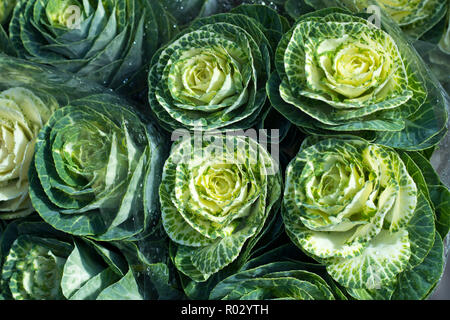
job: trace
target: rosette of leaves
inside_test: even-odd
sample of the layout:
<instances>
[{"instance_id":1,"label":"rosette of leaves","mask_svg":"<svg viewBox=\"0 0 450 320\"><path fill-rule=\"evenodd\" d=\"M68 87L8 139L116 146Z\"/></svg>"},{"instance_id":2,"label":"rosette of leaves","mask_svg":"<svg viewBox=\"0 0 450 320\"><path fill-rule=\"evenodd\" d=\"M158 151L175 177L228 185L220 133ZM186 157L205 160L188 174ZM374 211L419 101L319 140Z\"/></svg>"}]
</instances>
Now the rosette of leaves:
<instances>
[{"instance_id":1,"label":"rosette of leaves","mask_svg":"<svg viewBox=\"0 0 450 320\"><path fill-rule=\"evenodd\" d=\"M214 135L200 141L195 138L185 138L177 141L172 148L171 154L165 164L160 191L160 197L163 226L174 245L171 254L174 265L184 275L196 282L202 282L239 259L246 261L250 252L262 235L261 232L277 212L280 204L281 186L281 175L275 162L265 149L254 140L248 137Z\"/></svg>"},{"instance_id":2,"label":"rosette of leaves","mask_svg":"<svg viewBox=\"0 0 450 320\"><path fill-rule=\"evenodd\" d=\"M90 240L73 238L71 236L54 229L46 223L35 217L31 219L17 220L7 225L0 242L1 255L0 266L0 278L1 298L19 300L72 300L117 299L120 292L120 299L143 299L133 272L128 264L126 257L115 247L108 245L101 245Z\"/></svg>"},{"instance_id":3,"label":"rosette of leaves","mask_svg":"<svg viewBox=\"0 0 450 320\"><path fill-rule=\"evenodd\" d=\"M295 260L295 251L293 245L287 244L267 252L247 262L239 272L226 278L215 286L210 295L210 300L322 300L326 300L347 299L342 292L325 273L322 278L323 267L319 265Z\"/></svg>"},{"instance_id":4,"label":"rosette of leaves","mask_svg":"<svg viewBox=\"0 0 450 320\"><path fill-rule=\"evenodd\" d=\"M17 2L17 0L0 0L0 25L4 25L8 23L10 17L15 5Z\"/></svg>"},{"instance_id":5,"label":"rosette of leaves","mask_svg":"<svg viewBox=\"0 0 450 320\"><path fill-rule=\"evenodd\" d=\"M442 275L444 261L442 240L448 233L450 222L450 192L442 184L427 159L419 153L396 152L391 149L353 137L343 138L310 138L305 141L298 154L288 166L282 213L287 233L291 240L308 255L325 265L328 273L354 297L360 299L422 299L428 296Z\"/></svg>"},{"instance_id":6,"label":"rosette of leaves","mask_svg":"<svg viewBox=\"0 0 450 320\"><path fill-rule=\"evenodd\" d=\"M246 6L235 11L195 20L191 26L156 53L152 60L149 78L149 101L151 109L165 129L169 131L180 128L202 131L210 130L243 129L250 128L264 118L270 106L265 103L267 98L264 87L269 75L272 46L276 46L276 37L281 35L287 22L273 10L265 6ZM267 21L264 24L258 21Z\"/></svg>"},{"instance_id":7,"label":"rosette of leaves","mask_svg":"<svg viewBox=\"0 0 450 320\"><path fill-rule=\"evenodd\" d=\"M18 56L31 61L54 66L59 69L79 75L111 88L130 94L142 89L149 61L156 50L171 37L174 30L173 23L158 1L135 0L20 0L15 8L9 30L11 40Z\"/></svg>"},{"instance_id":8,"label":"rosette of leaves","mask_svg":"<svg viewBox=\"0 0 450 320\"><path fill-rule=\"evenodd\" d=\"M40 96L34 92L22 87L13 87L6 90L0 91L0 113L1 111L0 124L1 135L0 142L0 162L1 166L0 179L0 219L11 219L28 215L34 211L28 193L28 170L34 154L36 139L39 131L47 121L53 112L58 106L56 100L50 96Z\"/></svg>"},{"instance_id":9,"label":"rosette of leaves","mask_svg":"<svg viewBox=\"0 0 450 320\"><path fill-rule=\"evenodd\" d=\"M136 239L155 231L159 220L158 186L160 182L163 163L166 155L166 149L161 135L156 127L134 111L121 100L105 94L98 94L74 101L55 112L40 132L37 139L35 157L30 168L30 194L33 206L42 218L56 229L75 235L88 237L92 239L105 241L130 239Z\"/></svg>"},{"instance_id":10,"label":"rosette of leaves","mask_svg":"<svg viewBox=\"0 0 450 320\"><path fill-rule=\"evenodd\" d=\"M294 27L284 35L277 49L275 60L276 70L271 76L267 86L268 95L273 106L290 121L307 133L336 135L351 132L380 144L402 149L415 150L427 149L438 143L447 132L447 103L438 83L431 75L423 61L404 38L400 31L388 24L383 24L380 30L363 17L343 9L329 8L304 15L298 19Z\"/></svg>"}]
</instances>

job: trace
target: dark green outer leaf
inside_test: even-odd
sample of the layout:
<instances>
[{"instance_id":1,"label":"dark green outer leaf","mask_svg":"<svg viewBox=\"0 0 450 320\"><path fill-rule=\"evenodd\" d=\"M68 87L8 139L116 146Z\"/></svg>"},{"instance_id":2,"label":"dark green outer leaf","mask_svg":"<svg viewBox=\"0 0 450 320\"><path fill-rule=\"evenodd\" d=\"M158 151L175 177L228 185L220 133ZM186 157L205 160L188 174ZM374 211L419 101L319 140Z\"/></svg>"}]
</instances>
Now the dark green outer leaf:
<instances>
[{"instance_id":1,"label":"dark green outer leaf","mask_svg":"<svg viewBox=\"0 0 450 320\"><path fill-rule=\"evenodd\" d=\"M450 228L450 192L446 186L442 184L438 175L428 160L422 155L416 152L408 153L409 157L415 162L418 168L420 168L424 178L428 187L431 203L433 206L435 212L436 228L442 238L446 237Z\"/></svg>"},{"instance_id":2,"label":"dark green outer leaf","mask_svg":"<svg viewBox=\"0 0 450 320\"><path fill-rule=\"evenodd\" d=\"M291 18L295 20L302 15L313 11L314 10L310 5L306 4L304 0L287 0L285 3L285 10Z\"/></svg>"},{"instance_id":3,"label":"dark green outer leaf","mask_svg":"<svg viewBox=\"0 0 450 320\"><path fill-rule=\"evenodd\" d=\"M444 252L442 240L438 233L436 234L434 245L423 262L411 270L403 272L399 276L397 285L392 298L394 300L418 300L426 298L429 293L439 280L443 272L444 258Z\"/></svg>"},{"instance_id":4,"label":"dark green outer leaf","mask_svg":"<svg viewBox=\"0 0 450 320\"><path fill-rule=\"evenodd\" d=\"M410 269L415 267L421 263L426 257L433 246L435 239L435 228L433 211L428 201L423 193L419 192L416 210L407 227L408 234L410 241L411 256L408 263L408 268Z\"/></svg>"},{"instance_id":5,"label":"dark green outer leaf","mask_svg":"<svg viewBox=\"0 0 450 320\"><path fill-rule=\"evenodd\" d=\"M138 242L122 241L113 243L118 247L125 256L138 281L140 294L147 300L153 300L157 299L164 300L181 299L182 295L174 283L173 272L169 265L168 252L168 245L162 229L162 234L156 234L152 235L147 239Z\"/></svg>"},{"instance_id":6,"label":"dark green outer leaf","mask_svg":"<svg viewBox=\"0 0 450 320\"><path fill-rule=\"evenodd\" d=\"M138 285L134 276L132 270L129 270L127 274L121 279L117 282L105 289L97 296L97 300L143 300L143 298L139 291Z\"/></svg>"},{"instance_id":7,"label":"dark green outer leaf","mask_svg":"<svg viewBox=\"0 0 450 320\"><path fill-rule=\"evenodd\" d=\"M170 0L160 0L164 8L173 15L176 20L178 24L183 25L187 24L204 13L206 5L209 0L180 0L176 1Z\"/></svg>"}]
</instances>

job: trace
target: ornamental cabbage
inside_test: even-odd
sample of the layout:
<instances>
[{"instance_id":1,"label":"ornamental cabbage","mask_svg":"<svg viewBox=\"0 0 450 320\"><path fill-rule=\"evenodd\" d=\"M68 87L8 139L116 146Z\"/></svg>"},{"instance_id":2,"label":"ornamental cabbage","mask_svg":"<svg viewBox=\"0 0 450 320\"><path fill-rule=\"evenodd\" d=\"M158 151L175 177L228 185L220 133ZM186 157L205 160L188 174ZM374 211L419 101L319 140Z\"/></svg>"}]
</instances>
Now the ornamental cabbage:
<instances>
[{"instance_id":1,"label":"ornamental cabbage","mask_svg":"<svg viewBox=\"0 0 450 320\"><path fill-rule=\"evenodd\" d=\"M121 251L112 246L104 246L89 240L75 239L50 227L49 225L35 218L15 221L7 225L0 243L1 252L0 261L0 298L11 300L74 300L117 299L117 290L121 289L120 298L137 300L142 298L134 273L129 266L126 258Z\"/></svg>"},{"instance_id":2,"label":"ornamental cabbage","mask_svg":"<svg viewBox=\"0 0 450 320\"><path fill-rule=\"evenodd\" d=\"M143 88L146 68L154 52L166 41L170 38L174 30L170 19L158 1L138 0L91 0L87 1L71 0L20 0L14 11L9 30L12 43L19 57L35 62L51 65L63 70L88 78L101 84L128 94L133 93Z\"/></svg>"},{"instance_id":3,"label":"ornamental cabbage","mask_svg":"<svg viewBox=\"0 0 450 320\"><path fill-rule=\"evenodd\" d=\"M28 170L34 154L36 139L39 131L58 107L56 100L51 97L41 98L31 90L21 87L13 87L0 92L0 108L1 112L0 121L1 138L0 143L0 219L10 219L28 215L34 211L28 193Z\"/></svg>"},{"instance_id":4,"label":"ornamental cabbage","mask_svg":"<svg viewBox=\"0 0 450 320\"><path fill-rule=\"evenodd\" d=\"M191 130L232 129L236 128L245 129L252 127L267 113L269 107L266 103L265 84L269 77L272 42L265 36L266 28L255 19L237 12L216 15L195 20L190 27L158 52L153 58L149 78L149 101L151 109L165 129L169 131L180 128ZM280 35L284 27L283 21L274 10L260 5L259 9L251 8L256 16L260 14L261 19L267 18L273 22L275 33Z\"/></svg>"},{"instance_id":5,"label":"ornamental cabbage","mask_svg":"<svg viewBox=\"0 0 450 320\"><path fill-rule=\"evenodd\" d=\"M282 213L287 233L293 242L307 254L326 266L327 272L354 297L365 299L372 298L393 298L414 296L419 299L424 298L438 281L442 270L442 239L448 232L449 223L447 205L450 198L447 188L433 191L437 196L432 196L418 165L422 165L425 171L433 172L428 162L418 154L399 154L388 148L350 137L345 139L329 138L321 140L317 138L307 139L297 155L288 166L287 170ZM409 280L416 277L417 288L411 287ZM438 209L435 217L434 208L444 207L442 212ZM430 268L425 266L435 263L437 268Z\"/></svg>"},{"instance_id":6,"label":"ornamental cabbage","mask_svg":"<svg viewBox=\"0 0 450 320\"><path fill-rule=\"evenodd\" d=\"M319 133L334 134L349 132L357 133L380 144L410 150L419 150L428 148L439 142L447 131L446 125L447 119L446 102L438 84L430 75L423 62L403 38L387 25L385 30L377 28L365 19L342 9L332 8L318 11L302 16L291 30L283 36L276 53L276 71L272 75L267 86L270 101L277 110L301 129L309 133Z\"/></svg>"},{"instance_id":7,"label":"ornamental cabbage","mask_svg":"<svg viewBox=\"0 0 450 320\"><path fill-rule=\"evenodd\" d=\"M222 136L218 135L200 142L193 138L185 138L175 142L170 155L165 164L160 191L160 197L163 226L171 240L176 244L176 251L173 255L174 264L179 271L197 282L206 281L212 275L234 262L245 251L244 246L250 249L265 225L277 211L279 207L281 191L281 175L274 160L262 146L250 138L239 136Z\"/></svg>"},{"instance_id":8,"label":"ornamental cabbage","mask_svg":"<svg viewBox=\"0 0 450 320\"><path fill-rule=\"evenodd\" d=\"M130 109L123 101L106 94L98 94L74 101L70 105L56 111L40 132L36 144L36 154L30 169L30 194L33 206L42 218L56 229L72 234L105 241L131 239L151 233L159 220L157 188L160 182L163 163L166 152L162 137L156 127Z\"/></svg>"}]
</instances>

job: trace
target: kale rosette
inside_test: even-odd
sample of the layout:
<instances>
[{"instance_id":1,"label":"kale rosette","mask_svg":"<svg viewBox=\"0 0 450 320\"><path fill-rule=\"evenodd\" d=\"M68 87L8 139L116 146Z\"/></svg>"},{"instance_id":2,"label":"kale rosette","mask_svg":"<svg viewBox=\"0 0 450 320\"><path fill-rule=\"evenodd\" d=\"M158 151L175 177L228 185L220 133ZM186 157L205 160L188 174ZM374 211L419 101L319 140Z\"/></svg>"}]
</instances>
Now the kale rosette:
<instances>
[{"instance_id":1,"label":"kale rosette","mask_svg":"<svg viewBox=\"0 0 450 320\"><path fill-rule=\"evenodd\" d=\"M266 115L270 106L265 103L267 98L265 87L271 68L271 59L273 48L287 25L286 19L282 18L273 10L264 6L242 6L231 12L195 20L191 25L153 57L149 78L149 101L151 109L165 129L169 131L181 128L198 131L236 129L247 129L259 123ZM260 21L264 19L272 23L263 25Z\"/></svg>"},{"instance_id":2,"label":"kale rosette","mask_svg":"<svg viewBox=\"0 0 450 320\"><path fill-rule=\"evenodd\" d=\"M136 0L90 0L86 1L70 0L20 0L14 10L9 30L11 41L19 57L31 61L54 66L59 69L79 75L126 94L137 92L142 89L149 61L156 50L171 37L175 30L170 17L158 1Z\"/></svg>"},{"instance_id":3,"label":"kale rosette","mask_svg":"<svg viewBox=\"0 0 450 320\"><path fill-rule=\"evenodd\" d=\"M168 235L177 247L173 257L174 263L178 270L195 281L202 282L232 263L246 250L245 246L257 239L266 222L276 213L279 207L281 191L281 175L275 162L268 152L254 140L247 137L220 136L197 143L194 138L186 138L176 142L165 165L160 190L160 196L163 225Z\"/></svg>"},{"instance_id":4,"label":"kale rosette","mask_svg":"<svg viewBox=\"0 0 450 320\"><path fill-rule=\"evenodd\" d=\"M282 211L287 233L293 242L307 254L326 266L328 273L353 296L361 298L374 297L386 299L413 296L423 299L438 281L442 270L443 239L448 232L449 222L446 206L450 198L448 190L438 181L439 189L427 184L418 166L432 176L433 168L419 153L398 153L391 149L355 138L329 138L322 139L313 138L307 139L297 155L288 166ZM425 278L417 288L410 287L409 278ZM431 273L424 273L424 268L434 262L436 266Z\"/></svg>"},{"instance_id":5,"label":"kale rosette","mask_svg":"<svg viewBox=\"0 0 450 320\"><path fill-rule=\"evenodd\" d=\"M331 134L335 135L348 133L357 134L381 144L392 147L410 150L422 150L436 145L447 132L447 120L446 101L438 83L430 76L430 72L402 35L386 24L381 30L361 16L342 9L328 8L301 16L292 29L284 35L278 47L275 59L277 71L273 73L267 85L268 95L273 106L288 119L302 130L311 134Z\"/></svg>"},{"instance_id":6,"label":"kale rosette","mask_svg":"<svg viewBox=\"0 0 450 320\"><path fill-rule=\"evenodd\" d=\"M72 234L105 241L131 239L152 231L159 221L158 190L166 151L162 136L154 125L146 122L133 111L106 94L101 94L74 101L69 105L56 111L37 137L35 157L30 169L30 194L33 205L42 218L56 229Z\"/></svg>"}]
</instances>

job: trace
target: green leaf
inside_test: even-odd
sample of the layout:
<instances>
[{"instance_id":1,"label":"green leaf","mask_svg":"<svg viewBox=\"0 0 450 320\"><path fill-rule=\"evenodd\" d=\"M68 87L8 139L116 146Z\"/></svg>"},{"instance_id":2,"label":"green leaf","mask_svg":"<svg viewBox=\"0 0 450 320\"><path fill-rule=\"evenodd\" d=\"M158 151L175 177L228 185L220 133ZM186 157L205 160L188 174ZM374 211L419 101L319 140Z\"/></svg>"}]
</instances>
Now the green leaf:
<instances>
[{"instance_id":1,"label":"green leaf","mask_svg":"<svg viewBox=\"0 0 450 320\"><path fill-rule=\"evenodd\" d=\"M432 208L428 201L422 193L419 193L418 202L415 212L407 227L410 241L411 256L408 265L409 269L413 268L418 265L423 261L434 244L435 232L434 216Z\"/></svg>"},{"instance_id":2,"label":"green leaf","mask_svg":"<svg viewBox=\"0 0 450 320\"><path fill-rule=\"evenodd\" d=\"M97 300L143 300L143 298L139 291L138 285L131 269L122 279L105 289L98 295Z\"/></svg>"},{"instance_id":3,"label":"green leaf","mask_svg":"<svg viewBox=\"0 0 450 320\"><path fill-rule=\"evenodd\" d=\"M70 298L70 300L95 300L100 293L107 287L108 287L114 283L119 280L119 277L112 269L108 268L91 278L78 290Z\"/></svg>"},{"instance_id":4,"label":"green leaf","mask_svg":"<svg viewBox=\"0 0 450 320\"><path fill-rule=\"evenodd\" d=\"M422 263L410 270L408 270L400 274L397 281L397 286L392 298L394 300L417 300L426 298L432 289L439 280L443 272L444 257L443 254L443 244L441 238L436 232L434 244L432 248Z\"/></svg>"},{"instance_id":5,"label":"green leaf","mask_svg":"<svg viewBox=\"0 0 450 320\"><path fill-rule=\"evenodd\" d=\"M362 289L346 288L347 292L353 297L356 299L361 300L390 300L393 293L394 292L394 288L392 286L388 286L380 289L374 289L370 290L366 289Z\"/></svg>"},{"instance_id":6,"label":"green leaf","mask_svg":"<svg viewBox=\"0 0 450 320\"><path fill-rule=\"evenodd\" d=\"M304 0L289 0L285 1L285 10L292 19L296 20L301 16L314 10L311 6L307 5Z\"/></svg>"},{"instance_id":7,"label":"green leaf","mask_svg":"<svg viewBox=\"0 0 450 320\"><path fill-rule=\"evenodd\" d=\"M421 170L428 187L431 201L435 212L436 224L436 228L442 238L445 238L449 231L450 227L450 192L447 187L443 185L438 174L436 172L429 161L419 153L415 152L408 154L411 158Z\"/></svg>"},{"instance_id":8,"label":"green leaf","mask_svg":"<svg viewBox=\"0 0 450 320\"><path fill-rule=\"evenodd\" d=\"M61 282L61 286L64 296L68 299L72 297L79 290L90 280L101 273L105 269L104 263L97 255L93 254L92 249L88 248L84 243L78 240L79 241L75 241L75 248L68 258L64 268L63 276ZM83 292L79 294L83 296Z\"/></svg>"},{"instance_id":9,"label":"green leaf","mask_svg":"<svg viewBox=\"0 0 450 320\"><path fill-rule=\"evenodd\" d=\"M92 3L88 1L40 0L23 1L19 0L15 8L9 30L13 46L20 57L31 61L54 66L59 69L80 75L98 83L115 89L128 96L136 95L142 88L146 74L145 70L152 56L158 48L166 42L177 30L174 26L174 18L169 15L159 1L125 0L108 0Z\"/></svg>"},{"instance_id":10,"label":"green leaf","mask_svg":"<svg viewBox=\"0 0 450 320\"><path fill-rule=\"evenodd\" d=\"M345 259L332 259L327 266L327 270L335 280L345 287L360 289L380 289L385 286L389 286L395 279L398 274L405 270L411 255L408 232L404 230L391 234L387 231L382 230L369 244L362 254L353 258Z\"/></svg>"}]
</instances>

